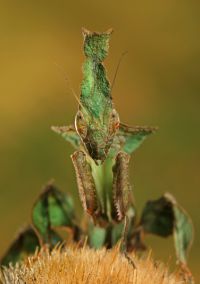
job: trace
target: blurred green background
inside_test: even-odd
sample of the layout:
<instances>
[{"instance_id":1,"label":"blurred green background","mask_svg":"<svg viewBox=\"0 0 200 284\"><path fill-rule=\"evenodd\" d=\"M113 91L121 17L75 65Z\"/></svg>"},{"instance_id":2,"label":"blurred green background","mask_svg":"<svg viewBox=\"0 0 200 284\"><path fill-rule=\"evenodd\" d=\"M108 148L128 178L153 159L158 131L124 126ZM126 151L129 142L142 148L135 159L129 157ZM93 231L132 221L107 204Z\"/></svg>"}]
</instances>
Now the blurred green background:
<instances>
[{"instance_id":1,"label":"blurred green background","mask_svg":"<svg viewBox=\"0 0 200 284\"><path fill-rule=\"evenodd\" d=\"M91 30L104 31L111 27L114 28L109 57L106 61L109 77L112 81L120 55L127 50L128 52L121 65L113 91L114 102L123 122L134 125L159 125L157 134L149 138L135 154L131 161L131 179L134 186L134 192L139 211L147 199L156 198L168 191L175 195L177 199L187 210L193 219L196 233L195 241L189 259L189 264L197 279L198 275L200 247L200 220L199 215L200 199L200 80L199 76L200 66L200 2L195 0L133 1L38 1L17 1L0 1L0 119L1 123L0 156L0 211L1 231L0 254L4 252L20 226L30 221L31 207L42 186L53 177L60 189L72 193L77 203L77 211L80 217L82 211L78 197L73 167L69 156L73 149L49 129L51 125L70 124L78 107L76 101L65 78L64 71L78 95L82 78L81 65L83 61L81 26ZM157 259L174 261L173 241L150 237L148 241Z\"/></svg>"}]
</instances>

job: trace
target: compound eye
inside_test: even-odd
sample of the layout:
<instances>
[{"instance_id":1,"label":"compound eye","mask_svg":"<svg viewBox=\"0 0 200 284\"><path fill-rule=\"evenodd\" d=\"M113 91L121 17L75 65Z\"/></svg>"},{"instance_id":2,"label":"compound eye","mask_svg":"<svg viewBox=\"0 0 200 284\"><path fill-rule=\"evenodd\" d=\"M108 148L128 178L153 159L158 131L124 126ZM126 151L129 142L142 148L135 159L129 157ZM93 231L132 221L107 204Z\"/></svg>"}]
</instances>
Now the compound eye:
<instances>
[{"instance_id":1,"label":"compound eye","mask_svg":"<svg viewBox=\"0 0 200 284\"><path fill-rule=\"evenodd\" d=\"M87 125L85 120L81 111L79 110L76 115L75 118L75 126L76 130L83 140L84 139L85 139L87 135Z\"/></svg>"},{"instance_id":2,"label":"compound eye","mask_svg":"<svg viewBox=\"0 0 200 284\"><path fill-rule=\"evenodd\" d=\"M119 116L116 110L114 109L113 108L110 118L109 131L110 135L114 135L119 128L120 123Z\"/></svg>"}]
</instances>

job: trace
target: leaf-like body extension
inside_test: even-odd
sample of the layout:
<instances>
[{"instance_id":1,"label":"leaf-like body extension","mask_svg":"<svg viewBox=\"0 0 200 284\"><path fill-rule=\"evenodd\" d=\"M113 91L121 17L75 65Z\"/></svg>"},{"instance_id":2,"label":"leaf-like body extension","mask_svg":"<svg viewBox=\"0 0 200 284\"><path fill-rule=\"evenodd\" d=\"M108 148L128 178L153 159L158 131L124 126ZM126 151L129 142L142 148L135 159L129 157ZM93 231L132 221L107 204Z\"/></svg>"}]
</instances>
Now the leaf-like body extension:
<instances>
[{"instance_id":1,"label":"leaf-like body extension","mask_svg":"<svg viewBox=\"0 0 200 284\"><path fill-rule=\"evenodd\" d=\"M32 210L32 220L35 227L41 237L42 242L54 244L56 239L60 237L53 231L53 228L60 227L69 227L73 229L75 226L75 220L73 202L71 198L65 194L56 189L53 185L48 185L44 190L35 203Z\"/></svg>"},{"instance_id":2,"label":"leaf-like body extension","mask_svg":"<svg viewBox=\"0 0 200 284\"><path fill-rule=\"evenodd\" d=\"M103 62L108 53L111 30L103 33L90 32L85 30L83 31L84 37L84 53L86 57L83 67L83 78L81 86L81 93L80 98L79 111L76 117L75 122L76 128L88 153L93 160L103 162L106 158L114 137L119 125L119 118L117 112L113 109L113 105L111 95L111 89L110 84L107 78L106 70L103 64Z\"/></svg>"},{"instance_id":3,"label":"leaf-like body extension","mask_svg":"<svg viewBox=\"0 0 200 284\"><path fill-rule=\"evenodd\" d=\"M155 132L158 129L155 127L136 126L134 127L128 126L124 124L120 123L119 131L117 133L114 140L113 145L112 144L109 154L110 158L111 157L115 156L118 151L123 151L127 153L128 154L132 154L143 142L147 137L149 135Z\"/></svg>"},{"instance_id":4,"label":"leaf-like body extension","mask_svg":"<svg viewBox=\"0 0 200 284\"><path fill-rule=\"evenodd\" d=\"M94 59L101 62L105 59L108 53L109 45L109 41L111 33L112 35L113 30L111 29L103 33L95 32L91 32L83 28L84 44L84 53L86 57Z\"/></svg>"},{"instance_id":5,"label":"leaf-like body extension","mask_svg":"<svg viewBox=\"0 0 200 284\"><path fill-rule=\"evenodd\" d=\"M11 244L7 251L1 259L0 261L1 265L7 265L10 263L15 264L15 263L23 260L28 256L34 253L37 247L39 247L39 241L37 236L35 232L30 225L28 227L21 231L15 239Z\"/></svg>"},{"instance_id":6,"label":"leaf-like body extension","mask_svg":"<svg viewBox=\"0 0 200 284\"><path fill-rule=\"evenodd\" d=\"M86 58L85 62L83 66L83 80L81 86L81 94L80 98L81 102L81 106L83 107L83 112L85 111L97 118L103 120L104 116L108 115L112 108L112 103L110 93L110 85L107 79L105 69L102 63L108 53L110 36L110 32L100 33L84 32L84 51ZM108 111L108 114L105 113Z\"/></svg>"},{"instance_id":7,"label":"leaf-like body extension","mask_svg":"<svg viewBox=\"0 0 200 284\"><path fill-rule=\"evenodd\" d=\"M194 234L192 221L191 220L186 211L178 204L177 203L174 197L168 193L164 195L166 196L164 197L170 200L173 206L174 220L175 218L174 229L174 236L175 246L177 257L181 263L186 263L186 261L187 253L191 246L193 239L193 234Z\"/></svg>"},{"instance_id":8,"label":"leaf-like body extension","mask_svg":"<svg viewBox=\"0 0 200 284\"><path fill-rule=\"evenodd\" d=\"M75 129L74 126L70 125L71 126L52 126L51 129L55 132L59 134L68 142L76 149L78 149L79 148L81 143L80 138Z\"/></svg>"},{"instance_id":9,"label":"leaf-like body extension","mask_svg":"<svg viewBox=\"0 0 200 284\"><path fill-rule=\"evenodd\" d=\"M142 225L145 232L155 234L163 237L167 237L173 233L174 221L174 216L171 202L163 196L163 197L153 201L148 201L145 206L142 213L141 220L141 225Z\"/></svg>"},{"instance_id":10,"label":"leaf-like body extension","mask_svg":"<svg viewBox=\"0 0 200 284\"><path fill-rule=\"evenodd\" d=\"M156 234L163 237L166 237L172 234L174 235L174 239L176 252L178 260L182 263L186 263L186 258L187 252L191 245L193 238L193 226L191 221L187 214L177 203L174 197L167 192L164 196L154 201L150 201L146 204L144 209L142 213L140 225L141 225L145 233L149 233Z\"/></svg>"}]
</instances>

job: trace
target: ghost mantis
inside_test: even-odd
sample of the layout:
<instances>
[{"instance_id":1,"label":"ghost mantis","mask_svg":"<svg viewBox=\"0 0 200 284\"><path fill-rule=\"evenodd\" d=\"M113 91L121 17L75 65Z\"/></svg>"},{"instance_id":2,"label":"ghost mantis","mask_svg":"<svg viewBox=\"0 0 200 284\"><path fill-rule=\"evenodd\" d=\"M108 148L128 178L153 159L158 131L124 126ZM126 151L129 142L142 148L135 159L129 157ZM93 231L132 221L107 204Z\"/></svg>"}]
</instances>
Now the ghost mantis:
<instances>
[{"instance_id":1,"label":"ghost mantis","mask_svg":"<svg viewBox=\"0 0 200 284\"><path fill-rule=\"evenodd\" d=\"M157 200L147 202L144 208L139 222L137 222L132 189L129 180L129 165L130 155L140 146L147 136L155 132L156 127L137 126L131 127L120 122L119 115L114 106L112 98L112 90L113 84L110 85L103 62L108 54L110 37L112 33L112 29L103 33L93 32L83 29L83 35L84 39L83 48L85 57L85 61L83 65L83 79L81 85L80 99L77 97L78 105L78 110L73 124L69 126L57 127L52 127L52 129L73 145L76 150L71 156L75 170L80 199L85 212L90 215L93 221L90 225L88 231L90 246L98 248L104 245L111 248L122 237L122 251L137 249L144 249L143 237L145 233L150 233L165 237L173 234L174 238L177 257L180 263L186 265L186 254L191 244L193 236L193 227L190 219L187 214L177 203L174 197L167 193Z\"/></svg>"},{"instance_id":2,"label":"ghost mantis","mask_svg":"<svg viewBox=\"0 0 200 284\"><path fill-rule=\"evenodd\" d=\"M129 181L129 175L128 173L130 156L140 145L147 136L157 129L153 127L130 127L120 122L119 114L114 107L111 93L112 89L107 77L106 71L103 62L108 54L109 42L112 30L102 33L92 32L83 28L85 61L83 65L83 80L81 86L81 90L80 99L78 99L78 109L73 125L61 127L52 127L53 130L61 135L77 149L71 157L75 168L78 188L81 202L84 209L92 218L95 224L101 228L114 227L116 224L125 223L124 233L128 232L129 222L132 222L135 216L135 211L132 193L132 188ZM103 239L106 237L102 230Z\"/></svg>"},{"instance_id":3,"label":"ghost mantis","mask_svg":"<svg viewBox=\"0 0 200 284\"><path fill-rule=\"evenodd\" d=\"M71 198L66 194L61 192L51 184L47 185L34 204L32 212L32 226L20 232L0 262L7 265L9 261L17 262L25 256L34 252L35 247L47 244L51 247L63 239L56 233L56 228L69 228L74 232L73 241L80 241L82 235L88 235L90 247L98 248L104 246L110 248L121 239L121 249L128 258L126 251L145 249L143 238L145 234L155 234L163 237L174 236L175 247L178 260L185 277L192 283L192 277L186 263L187 252L191 245L193 237L193 229L192 222L183 208L179 205L171 194L167 193L158 199L147 202L138 221L136 214L132 189L129 179L129 162L131 154L140 146L147 136L155 132L155 127L128 126L120 122L119 114L114 107L112 96L113 84L110 85L103 62L108 54L110 38L113 30L102 33L93 32L83 29L84 42L83 49L86 58L83 67L83 78L81 86L80 99L76 96L78 103L78 110L75 116L74 123L68 126L52 127L52 130L58 133L67 141L73 145L76 150L71 156L75 170L80 199L84 210L91 218L88 227L84 233L78 225L75 214L76 211Z\"/></svg>"}]
</instances>

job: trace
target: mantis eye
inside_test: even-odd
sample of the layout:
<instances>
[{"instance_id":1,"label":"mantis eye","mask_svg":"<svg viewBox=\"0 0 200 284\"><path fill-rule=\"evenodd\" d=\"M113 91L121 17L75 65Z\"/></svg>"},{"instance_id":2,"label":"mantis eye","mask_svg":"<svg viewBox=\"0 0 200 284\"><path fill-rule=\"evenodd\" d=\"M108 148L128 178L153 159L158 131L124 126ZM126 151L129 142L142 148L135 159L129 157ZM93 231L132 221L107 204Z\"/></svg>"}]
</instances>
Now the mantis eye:
<instances>
[{"instance_id":1,"label":"mantis eye","mask_svg":"<svg viewBox=\"0 0 200 284\"><path fill-rule=\"evenodd\" d=\"M118 129L120 124L119 116L116 110L114 109L113 109L110 117L109 128L109 133L110 135L114 135Z\"/></svg>"},{"instance_id":2,"label":"mantis eye","mask_svg":"<svg viewBox=\"0 0 200 284\"><path fill-rule=\"evenodd\" d=\"M76 130L83 140L84 139L85 139L87 135L87 125L85 120L81 111L79 110L76 115L75 118L75 126Z\"/></svg>"}]
</instances>

